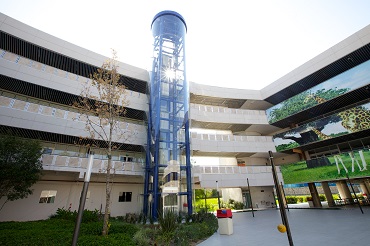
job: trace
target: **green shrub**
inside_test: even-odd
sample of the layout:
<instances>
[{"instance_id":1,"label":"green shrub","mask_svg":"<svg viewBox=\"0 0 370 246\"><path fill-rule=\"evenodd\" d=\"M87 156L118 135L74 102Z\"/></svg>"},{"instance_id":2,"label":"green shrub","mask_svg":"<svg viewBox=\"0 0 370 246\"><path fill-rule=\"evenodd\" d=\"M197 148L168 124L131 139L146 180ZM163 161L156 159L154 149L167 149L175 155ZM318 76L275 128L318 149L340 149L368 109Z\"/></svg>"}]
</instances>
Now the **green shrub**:
<instances>
[{"instance_id":1,"label":"green shrub","mask_svg":"<svg viewBox=\"0 0 370 246\"><path fill-rule=\"evenodd\" d=\"M207 238L212 235L217 231L218 227L218 222L216 216L212 213L199 213L193 216L193 223L183 224L175 230L173 241L175 245L190 245L191 242L195 242Z\"/></svg>"},{"instance_id":2,"label":"green shrub","mask_svg":"<svg viewBox=\"0 0 370 246\"><path fill-rule=\"evenodd\" d=\"M286 200L288 204L297 204L298 198L295 196L286 196Z\"/></svg>"},{"instance_id":3,"label":"green shrub","mask_svg":"<svg viewBox=\"0 0 370 246\"><path fill-rule=\"evenodd\" d=\"M134 235L139 229L138 225L134 224L125 223L125 222L112 221L111 224L109 231L110 236L112 234L125 233L129 235Z\"/></svg>"},{"instance_id":4,"label":"green shrub","mask_svg":"<svg viewBox=\"0 0 370 246\"><path fill-rule=\"evenodd\" d=\"M357 196L358 199L360 200L364 199L364 198L363 194L359 193L357 193L356 192L356 196L354 194L352 194L352 198L355 199L356 197Z\"/></svg>"},{"instance_id":5,"label":"green shrub","mask_svg":"<svg viewBox=\"0 0 370 246\"><path fill-rule=\"evenodd\" d=\"M166 210L163 212L163 216L158 216L158 221L160 226L163 233L170 233L174 231L177 227L177 214L173 211L175 210Z\"/></svg>"},{"instance_id":6,"label":"green shrub","mask_svg":"<svg viewBox=\"0 0 370 246\"><path fill-rule=\"evenodd\" d=\"M304 199L303 196L299 196L295 197L297 198L297 203L303 203Z\"/></svg>"},{"instance_id":7,"label":"green shrub","mask_svg":"<svg viewBox=\"0 0 370 246\"><path fill-rule=\"evenodd\" d=\"M234 205L234 209L238 210L242 210L244 207L244 203L240 202L235 202Z\"/></svg>"},{"instance_id":8,"label":"green shrub","mask_svg":"<svg viewBox=\"0 0 370 246\"><path fill-rule=\"evenodd\" d=\"M244 203L235 201L234 199L228 199L230 200L226 203L222 202L222 207L238 210L240 210L244 208Z\"/></svg>"},{"instance_id":9,"label":"green shrub","mask_svg":"<svg viewBox=\"0 0 370 246\"><path fill-rule=\"evenodd\" d=\"M175 231L171 231L170 233L169 231L163 232L162 230L162 232L158 234L156 238L156 243L157 241L158 245L169 245L167 246L171 245L171 241L173 240L175 233Z\"/></svg>"},{"instance_id":10,"label":"green shrub","mask_svg":"<svg viewBox=\"0 0 370 246\"><path fill-rule=\"evenodd\" d=\"M52 219L60 219L72 221L75 221L77 217L77 211L70 211L69 209L65 209L63 206L62 208L58 208L55 214L53 214L49 217Z\"/></svg>"},{"instance_id":11,"label":"green shrub","mask_svg":"<svg viewBox=\"0 0 370 246\"><path fill-rule=\"evenodd\" d=\"M151 228L143 228L139 230L134 234L133 239L137 246L148 246L152 244L156 239L158 232L159 231Z\"/></svg>"},{"instance_id":12,"label":"green shrub","mask_svg":"<svg viewBox=\"0 0 370 246\"><path fill-rule=\"evenodd\" d=\"M182 222L182 220L183 218L181 213L179 213L177 217L177 223L181 224Z\"/></svg>"},{"instance_id":13,"label":"green shrub","mask_svg":"<svg viewBox=\"0 0 370 246\"><path fill-rule=\"evenodd\" d=\"M338 194L334 194L332 195L334 200L339 200L340 199L340 195Z\"/></svg>"},{"instance_id":14,"label":"green shrub","mask_svg":"<svg viewBox=\"0 0 370 246\"><path fill-rule=\"evenodd\" d=\"M230 204L226 202L225 203L222 199L220 202L221 209L222 208L230 208Z\"/></svg>"},{"instance_id":15,"label":"green shrub","mask_svg":"<svg viewBox=\"0 0 370 246\"><path fill-rule=\"evenodd\" d=\"M98 236L102 234L102 222L92 222L88 223L81 223L80 230L80 235L94 235Z\"/></svg>"},{"instance_id":16,"label":"green shrub","mask_svg":"<svg viewBox=\"0 0 370 246\"><path fill-rule=\"evenodd\" d=\"M324 194L320 194L319 197L320 201L326 201L326 196Z\"/></svg>"},{"instance_id":17,"label":"green shrub","mask_svg":"<svg viewBox=\"0 0 370 246\"><path fill-rule=\"evenodd\" d=\"M187 224L191 222L190 221L192 220L192 215L187 214L185 217L185 220Z\"/></svg>"},{"instance_id":18,"label":"green shrub","mask_svg":"<svg viewBox=\"0 0 370 246\"><path fill-rule=\"evenodd\" d=\"M138 217L139 217L137 214L133 213L127 213L125 216L125 222L134 224L138 221Z\"/></svg>"},{"instance_id":19,"label":"green shrub","mask_svg":"<svg viewBox=\"0 0 370 246\"><path fill-rule=\"evenodd\" d=\"M76 211L71 211L63 207L57 209L56 213L50 216L51 219L60 219L72 221L76 221L78 214L79 213L75 210ZM82 218L82 222L94 222L99 221L100 215L99 211L97 210L92 211L85 209L83 212Z\"/></svg>"},{"instance_id":20,"label":"green shrub","mask_svg":"<svg viewBox=\"0 0 370 246\"><path fill-rule=\"evenodd\" d=\"M100 220L100 214L98 210L96 209L93 211L84 209L86 210L83 211L82 222L86 223L87 222L96 222Z\"/></svg>"},{"instance_id":21,"label":"green shrub","mask_svg":"<svg viewBox=\"0 0 370 246\"><path fill-rule=\"evenodd\" d=\"M122 218L117 217L110 220L111 225L108 236L101 236L102 228L102 221L95 222L81 223L78 245L82 246L87 245L91 246L98 245L188 245L192 245L208 237L216 232L218 228L218 221L214 214L210 213L198 213L194 218L194 223L185 223L178 224L176 220L172 220L176 228L172 231L163 231L163 227L150 225L130 224L122 221ZM75 222L71 220L59 219L55 218L43 221L21 222L4 222L0 223L0 245L71 245L73 231ZM71 213L58 212L58 215L64 218L70 216ZM168 220L178 216L169 216L166 212L163 217Z\"/></svg>"}]
</instances>

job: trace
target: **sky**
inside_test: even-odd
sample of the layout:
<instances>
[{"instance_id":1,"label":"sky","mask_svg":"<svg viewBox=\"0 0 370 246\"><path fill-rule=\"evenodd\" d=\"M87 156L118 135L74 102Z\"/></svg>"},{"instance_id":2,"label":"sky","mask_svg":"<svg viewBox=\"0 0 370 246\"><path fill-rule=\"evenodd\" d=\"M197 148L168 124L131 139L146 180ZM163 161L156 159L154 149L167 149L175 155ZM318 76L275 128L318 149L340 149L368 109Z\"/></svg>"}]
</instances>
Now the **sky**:
<instances>
[{"instance_id":1,"label":"sky","mask_svg":"<svg viewBox=\"0 0 370 246\"><path fill-rule=\"evenodd\" d=\"M120 61L149 70L151 61L153 40L150 27L154 16L159 12L165 10L173 10L182 15L187 23L186 50L187 77L189 81L213 86L260 90L359 30L370 24L370 1L366 0L225 0L108 0L101 1L91 0L0 0L0 12L47 33L100 54L110 57L112 48L116 50Z\"/></svg>"}]
</instances>

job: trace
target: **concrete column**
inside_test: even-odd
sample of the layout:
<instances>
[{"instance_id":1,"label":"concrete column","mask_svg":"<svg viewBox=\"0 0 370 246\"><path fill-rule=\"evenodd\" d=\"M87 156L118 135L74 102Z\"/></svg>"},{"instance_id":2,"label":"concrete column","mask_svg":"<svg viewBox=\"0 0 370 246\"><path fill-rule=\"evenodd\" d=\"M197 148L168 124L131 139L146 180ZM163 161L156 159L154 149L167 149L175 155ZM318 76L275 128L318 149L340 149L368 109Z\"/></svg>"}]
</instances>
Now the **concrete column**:
<instances>
[{"instance_id":1,"label":"concrete column","mask_svg":"<svg viewBox=\"0 0 370 246\"><path fill-rule=\"evenodd\" d=\"M362 189L362 194L367 194L365 195L369 196L369 192L370 193L368 188L364 180L362 180L358 183L360 184L361 191Z\"/></svg>"},{"instance_id":2,"label":"concrete column","mask_svg":"<svg viewBox=\"0 0 370 246\"><path fill-rule=\"evenodd\" d=\"M308 151L305 151L303 152L305 160L311 160L310 156Z\"/></svg>"},{"instance_id":3,"label":"concrete column","mask_svg":"<svg viewBox=\"0 0 370 246\"><path fill-rule=\"evenodd\" d=\"M311 196L313 200L314 207L322 207L321 201L320 200L319 195L317 191L316 187L314 183L308 183L309 188L311 195Z\"/></svg>"},{"instance_id":4,"label":"concrete column","mask_svg":"<svg viewBox=\"0 0 370 246\"><path fill-rule=\"evenodd\" d=\"M287 207L287 203L285 195L285 191L284 190L283 185L279 184L278 187L279 185L280 193L281 193L284 205L284 207Z\"/></svg>"},{"instance_id":5,"label":"concrete column","mask_svg":"<svg viewBox=\"0 0 370 246\"><path fill-rule=\"evenodd\" d=\"M327 200L328 204L329 207L333 207L335 206L335 202L333 198L332 193L328 184L328 182L322 182L321 184Z\"/></svg>"},{"instance_id":6,"label":"concrete column","mask_svg":"<svg viewBox=\"0 0 370 246\"><path fill-rule=\"evenodd\" d=\"M369 198L370 194L370 181L367 177L367 179L363 179L364 183L364 184L369 192L368 195Z\"/></svg>"},{"instance_id":7,"label":"concrete column","mask_svg":"<svg viewBox=\"0 0 370 246\"><path fill-rule=\"evenodd\" d=\"M336 184L340 195L343 200L348 199L349 199L350 202L353 202L353 200L349 189L347 185L346 181L342 180L340 182L339 180Z\"/></svg>"}]
</instances>

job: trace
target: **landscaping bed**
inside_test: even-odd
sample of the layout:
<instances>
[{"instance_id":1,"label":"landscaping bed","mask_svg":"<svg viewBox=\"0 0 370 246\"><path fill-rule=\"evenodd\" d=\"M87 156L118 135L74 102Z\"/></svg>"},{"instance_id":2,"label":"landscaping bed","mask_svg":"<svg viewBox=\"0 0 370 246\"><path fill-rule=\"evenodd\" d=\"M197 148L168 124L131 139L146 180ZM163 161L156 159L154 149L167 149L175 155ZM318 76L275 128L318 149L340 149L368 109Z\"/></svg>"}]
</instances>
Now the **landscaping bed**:
<instances>
[{"instance_id":1,"label":"landscaping bed","mask_svg":"<svg viewBox=\"0 0 370 246\"><path fill-rule=\"evenodd\" d=\"M108 236L101 236L102 232L102 223L98 211L89 211L85 210L80 230L78 241L78 245L184 245L193 245L204 240L216 232L218 228L217 218L213 214L207 213L198 213L191 216L181 216L171 211L166 211L156 224L150 219L145 219L143 215L130 214L121 217L111 218L109 226L109 232ZM58 209L57 214L46 220L25 222L0 222L0 245L71 245L77 213L62 209Z\"/></svg>"}]
</instances>

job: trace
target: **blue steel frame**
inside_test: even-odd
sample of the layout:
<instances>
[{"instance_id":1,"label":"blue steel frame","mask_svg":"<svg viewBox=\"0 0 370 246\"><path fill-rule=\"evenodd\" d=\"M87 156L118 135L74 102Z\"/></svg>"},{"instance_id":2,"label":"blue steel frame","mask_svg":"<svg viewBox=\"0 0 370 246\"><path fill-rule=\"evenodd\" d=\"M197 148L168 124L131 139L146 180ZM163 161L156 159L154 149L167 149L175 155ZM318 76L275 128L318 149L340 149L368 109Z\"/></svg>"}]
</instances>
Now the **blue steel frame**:
<instances>
[{"instance_id":1,"label":"blue steel frame","mask_svg":"<svg viewBox=\"0 0 370 246\"><path fill-rule=\"evenodd\" d=\"M162 11L153 18L152 26L152 31L154 39L153 56L153 64L151 73L147 146L144 191L144 204L143 211L146 216L150 210L152 218L157 219L161 203L161 198L162 192L161 187L165 182L170 180L169 177L163 177L164 170L170 162L180 164L179 173L170 176L178 180L179 175L181 183L181 173L185 170L186 190L181 192L181 184L177 196L187 196L188 214L192 214L192 180L191 175L190 152L189 113L189 86L186 77L185 54L185 36L187 29L184 19L180 14L172 11Z\"/></svg>"}]
</instances>

